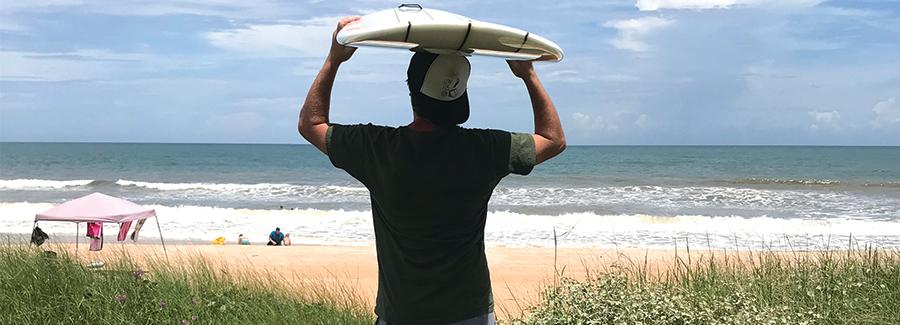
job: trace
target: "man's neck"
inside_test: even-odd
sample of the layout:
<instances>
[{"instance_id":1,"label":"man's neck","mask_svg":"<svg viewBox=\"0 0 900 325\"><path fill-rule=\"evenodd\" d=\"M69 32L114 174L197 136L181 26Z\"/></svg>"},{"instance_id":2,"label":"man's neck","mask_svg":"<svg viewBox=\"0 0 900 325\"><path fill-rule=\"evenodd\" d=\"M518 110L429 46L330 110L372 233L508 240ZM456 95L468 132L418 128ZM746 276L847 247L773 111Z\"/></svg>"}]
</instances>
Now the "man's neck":
<instances>
[{"instance_id":1,"label":"man's neck","mask_svg":"<svg viewBox=\"0 0 900 325\"><path fill-rule=\"evenodd\" d=\"M420 132L428 132L440 130L442 129L442 127L424 118L418 117L420 116L415 116L413 122L408 125L409 128L415 131Z\"/></svg>"}]
</instances>

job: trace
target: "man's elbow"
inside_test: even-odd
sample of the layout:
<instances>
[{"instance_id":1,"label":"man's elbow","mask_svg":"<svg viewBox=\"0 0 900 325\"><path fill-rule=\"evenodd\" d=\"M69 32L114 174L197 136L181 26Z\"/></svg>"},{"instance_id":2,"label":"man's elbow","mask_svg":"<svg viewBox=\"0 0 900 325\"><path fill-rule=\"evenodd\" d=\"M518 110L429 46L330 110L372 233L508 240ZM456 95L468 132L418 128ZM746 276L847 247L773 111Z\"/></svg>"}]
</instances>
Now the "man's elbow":
<instances>
[{"instance_id":1,"label":"man's elbow","mask_svg":"<svg viewBox=\"0 0 900 325\"><path fill-rule=\"evenodd\" d=\"M303 138L311 144L315 144L314 125L310 123L302 121L298 123L298 131Z\"/></svg>"},{"instance_id":2,"label":"man's elbow","mask_svg":"<svg viewBox=\"0 0 900 325\"><path fill-rule=\"evenodd\" d=\"M565 138L561 138L558 145L557 144L558 153L556 154L562 153L567 147L567 142Z\"/></svg>"},{"instance_id":3,"label":"man's elbow","mask_svg":"<svg viewBox=\"0 0 900 325\"><path fill-rule=\"evenodd\" d=\"M312 133L314 124L309 121L302 119L301 118L298 122L297 128L298 132L303 138L308 139Z\"/></svg>"},{"instance_id":4,"label":"man's elbow","mask_svg":"<svg viewBox=\"0 0 900 325\"><path fill-rule=\"evenodd\" d=\"M554 151L553 149L554 154L551 156L556 156L563 152L567 147L566 138L562 137L553 142L554 147L553 145Z\"/></svg>"},{"instance_id":5,"label":"man's elbow","mask_svg":"<svg viewBox=\"0 0 900 325\"><path fill-rule=\"evenodd\" d=\"M297 130L299 134L304 135L304 134L308 128L308 122L306 122L302 119L301 118L298 122L297 126Z\"/></svg>"}]
</instances>

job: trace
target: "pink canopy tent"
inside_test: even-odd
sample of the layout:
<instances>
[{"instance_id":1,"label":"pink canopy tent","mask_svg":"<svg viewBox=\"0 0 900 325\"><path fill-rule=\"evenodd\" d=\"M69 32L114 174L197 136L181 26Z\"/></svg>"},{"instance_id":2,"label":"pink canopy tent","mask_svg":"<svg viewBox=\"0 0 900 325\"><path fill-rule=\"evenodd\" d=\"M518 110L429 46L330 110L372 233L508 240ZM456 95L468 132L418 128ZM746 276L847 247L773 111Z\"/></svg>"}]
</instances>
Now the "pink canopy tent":
<instances>
[{"instance_id":1,"label":"pink canopy tent","mask_svg":"<svg viewBox=\"0 0 900 325\"><path fill-rule=\"evenodd\" d=\"M155 210L147 208L132 202L100 193L95 193L60 204L49 210L35 215L35 221L60 221L76 223L76 253L78 245L78 223L85 222L118 223L156 217ZM164 252L167 254L162 234L159 225L158 218L155 218Z\"/></svg>"}]
</instances>

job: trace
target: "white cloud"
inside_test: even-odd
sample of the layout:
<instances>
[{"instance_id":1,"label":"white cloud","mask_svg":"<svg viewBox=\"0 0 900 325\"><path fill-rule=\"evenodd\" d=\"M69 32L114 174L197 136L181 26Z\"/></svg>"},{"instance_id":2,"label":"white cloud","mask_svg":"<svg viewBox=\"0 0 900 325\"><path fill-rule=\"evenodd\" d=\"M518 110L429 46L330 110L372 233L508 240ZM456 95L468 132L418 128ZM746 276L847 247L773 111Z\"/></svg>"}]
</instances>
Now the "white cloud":
<instances>
[{"instance_id":1,"label":"white cloud","mask_svg":"<svg viewBox=\"0 0 900 325\"><path fill-rule=\"evenodd\" d=\"M631 82L640 80L639 77L632 75L619 73L601 74L597 74L581 70L567 69L555 70L550 71L543 76L544 80L551 82L578 83L584 83L600 81L603 82Z\"/></svg>"},{"instance_id":2,"label":"white cloud","mask_svg":"<svg viewBox=\"0 0 900 325\"><path fill-rule=\"evenodd\" d=\"M113 52L101 49L81 49L68 52L34 52L12 51L0 51L0 80L51 81L90 80L113 77L124 69L140 69L142 65L135 65L134 62L145 62L153 60L152 56L141 53L127 53ZM158 65L161 62L153 62Z\"/></svg>"},{"instance_id":3,"label":"white cloud","mask_svg":"<svg viewBox=\"0 0 900 325\"><path fill-rule=\"evenodd\" d=\"M206 33L205 36L209 42L215 46L231 51L238 52L257 57L321 57L326 54L330 46L331 36L339 17L321 17L303 21L297 24L260 24L250 25L240 28Z\"/></svg>"},{"instance_id":4,"label":"white cloud","mask_svg":"<svg viewBox=\"0 0 900 325\"><path fill-rule=\"evenodd\" d=\"M822 0L637 0L635 6L642 11L654 11L664 9L691 9L695 10L708 9L723 9L738 6L780 6L784 7L791 6L799 6L803 7L810 6L814 6L822 2Z\"/></svg>"},{"instance_id":5,"label":"white cloud","mask_svg":"<svg viewBox=\"0 0 900 325\"><path fill-rule=\"evenodd\" d=\"M83 80L101 78L108 75L109 71L104 64L98 62L75 60L56 57L41 57L42 53L0 51L0 80L50 81Z\"/></svg>"},{"instance_id":6,"label":"white cloud","mask_svg":"<svg viewBox=\"0 0 900 325\"><path fill-rule=\"evenodd\" d=\"M127 1L111 0L29 0L27 1L0 1L0 13L38 12L43 13L67 12L91 13L121 16L156 16L179 15L191 15L212 16L239 19L252 19L286 17L299 12L284 9L292 4L273 0L242 1L222 0L132 0Z\"/></svg>"},{"instance_id":7,"label":"white cloud","mask_svg":"<svg viewBox=\"0 0 900 325\"><path fill-rule=\"evenodd\" d=\"M8 1L0 2L0 12L9 12L32 11L45 11L52 8L75 6L84 5L85 3L79 0L31 0L27 1Z\"/></svg>"},{"instance_id":8,"label":"white cloud","mask_svg":"<svg viewBox=\"0 0 900 325\"><path fill-rule=\"evenodd\" d=\"M736 4L740 0L637 0L636 5L637 8L642 11L653 11L661 9L699 9L722 8L726 8Z\"/></svg>"},{"instance_id":9,"label":"white cloud","mask_svg":"<svg viewBox=\"0 0 900 325\"><path fill-rule=\"evenodd\" d=\"M883 127L900 126L900 104L897 103L896 97L893 97L875 104L872 110L876 115L876 116L872 123L874 127L879 128Z\"/></svg>"},{"instance_id":10,"label":"white cloud","mask_svg":"<svg viewBox=\"0 0 900 325\"><path fill-rule=\"evenodd\" d=\"M587 129L591 128L591 117L588 115L580 112L576 112L572 114L572 119L577 127L583 129Z\"/></svg>"},{"instance_id":11,"label":"white cloud","mask_svg":"<svg viewBox=\"0 0 900 325\"><path fill-rule=\"evenodd\" d=\"M604 25L606 27L617 29L618 33L617 37L608 42L619 49L641 52L649 51L652 48L643 40L654 31L671 25L675 21L658 17L643 17L632 19L607 21Z\"/></svg>"},{"instance_id":12,"label":"white cloud","mask_svg":"<svg viewBox=\"0 0 900 325\"><path fill-rule=\"evenodd\" d=\"M619 129L618 125L611 121L607 121L604 117L599 115L593 116L585 113L575 112L571 116L575 128L580 131L586 134L592 133L594 131L615 131Z\"/></svg>"},{"instance_id":13,"label":"white cloud","mask_svg":"<svg viewBox=\"0 0 900 325\"><path fill-rule=\"evenodd\" d=\"M838 121L841 117L839 112L833 110L831 111L825 111L815 110L808 112L809 116L813 119L814 123L810 125L810 129L815 131L822 129L830 129L834 130L839 129Z\"/></svg>"},{"instance_id":14,"label":"white cloud","mask_svg":"<svg viewBox=\"0 0 900 325\"><path fill-rule=\"evenodd\" d=\"M648 122L647 120L648 118L646 114L640 114L636 120L635 119L634 125L639 128L644 128L647 126Z\"/></svg>"}]
</instances>

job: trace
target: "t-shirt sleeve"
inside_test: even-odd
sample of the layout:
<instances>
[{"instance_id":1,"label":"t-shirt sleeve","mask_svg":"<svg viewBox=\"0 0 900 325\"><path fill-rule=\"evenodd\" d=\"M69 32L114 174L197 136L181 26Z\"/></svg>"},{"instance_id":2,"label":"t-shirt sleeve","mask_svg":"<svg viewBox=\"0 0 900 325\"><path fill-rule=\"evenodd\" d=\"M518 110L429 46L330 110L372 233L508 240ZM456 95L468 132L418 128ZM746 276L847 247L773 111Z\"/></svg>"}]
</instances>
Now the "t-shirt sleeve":
<instances>
[{"instance_id":1,"label":"t-shirt sleeve","mask_svg":"<svg viewBox=\"0 0 900 325\"><path fill-rule=\"evenodd\" d=\"M531 172L535 164L536 159L534 141L532 135L498 130L486 130L485 134L489 136L489 147L492 163L498 177L502 178L512 173L522 175L526 175Z\"/></svg>"},{"instance_id":2,"label":"t-shirt sleeve","mask_svg":"<svg viewBox=\"0 0 900 325\"><path fill-rule=\"evenodd\" d=\"M527 175L532 171L536 161L536 150L533 136L531 134L517 133L510 133L510 143L508 163L509 172L521 175Z\"/></svg>"},{"instance_id":3,"label":"t-shirt sleeve","mask_svg":"<svg viewBox=\"0 0 900 325\"><path fill-rule=\"evenodd\" d=\"M336 167L344 170L365 185L367 179L365 169L368 158L371 154L370 142L371 140L372 125L349 125L331 124L327 130L326 135L326 149L331 163Z\"/></svg>"}]
</instances>

